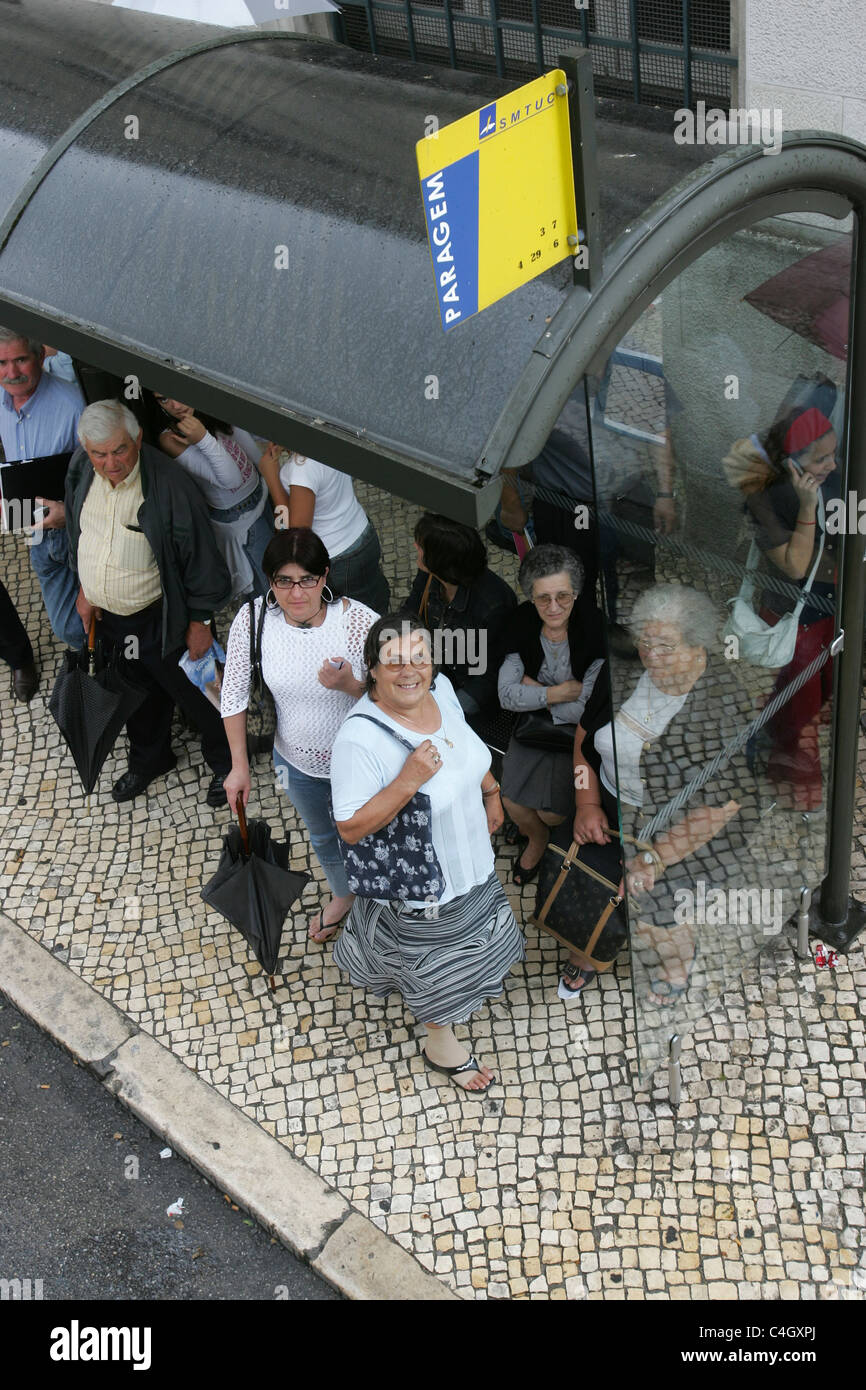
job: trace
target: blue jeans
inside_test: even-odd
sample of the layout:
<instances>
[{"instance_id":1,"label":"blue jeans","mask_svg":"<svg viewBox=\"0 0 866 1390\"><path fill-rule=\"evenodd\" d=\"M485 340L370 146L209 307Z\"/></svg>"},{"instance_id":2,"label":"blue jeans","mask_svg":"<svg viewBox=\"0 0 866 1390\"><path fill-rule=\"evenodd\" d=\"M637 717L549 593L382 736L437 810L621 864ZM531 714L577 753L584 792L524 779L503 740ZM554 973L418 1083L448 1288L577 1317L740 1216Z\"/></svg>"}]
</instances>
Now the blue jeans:
<instances>
[{"instance_id":1,"label":"blue jeans","mask_svg":"<svg viewBox=\"0 0 866 1390\"><path fill-rule=\"evenodd\" d=\"M377 533L370 522L353 547L330 560L328 582L335 594L352 598L368 606L379 615L387 613L390 599L390 588L381 567L381 550Z\"/></svg>"},{"instance_id":2,"label":"blue jeans","mask_svg":"<svg viewBox=\"0 0 866 1390\"><path fill-rule=\"evenodd\" d=\"M278 780L307 828L308 834L332 893L336 897L352 896L338 844L338 836L331 817L329 780L311 777L291 765L275 749L274 762Z\"/></svg>"},{"instance_id":3,"label":"blue jeans","mask_svg":"<svg viewBox=\"0 0 866 1390\"><path fill-rule=\"evenodd\" d=\"M69 647L80 648L86 639L83 624L75 608L79 587L70 565L67 533L65 528L51 528L43 531L40 539L30 547L31 565L39 581L48 618L57 638Z\"/></svg>"},{"instance_id":4,"label":"blue jeans","mask_svg":"<svg viewBox=\"0 0 866 1390\"><path fill-rule=\"evenodd\" d=\"M262 567L262 560L265 549L274 535L274 514L269 502L262 515L257 520L249 532L243 548L252 568L254 577L253 594L257 596L266 596L269 591L269 583Z\"/></svg>"}]
</instances>

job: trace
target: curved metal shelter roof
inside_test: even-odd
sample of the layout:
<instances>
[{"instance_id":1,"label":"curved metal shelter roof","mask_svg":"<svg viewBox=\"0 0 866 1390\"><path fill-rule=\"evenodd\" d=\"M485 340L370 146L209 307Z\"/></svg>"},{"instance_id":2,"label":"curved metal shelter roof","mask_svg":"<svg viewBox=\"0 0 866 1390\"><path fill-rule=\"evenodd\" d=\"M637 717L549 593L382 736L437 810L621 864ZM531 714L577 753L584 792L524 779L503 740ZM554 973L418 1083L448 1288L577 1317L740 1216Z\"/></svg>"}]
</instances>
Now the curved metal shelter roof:
<instances>
[{"instance_id":1,"label":"curved metal shelter roof","mask_svg":"<svg viewBox=\"0 0 866 1390\"><path fill-rule=\"evenodd\" d=\"M414 154L429 113L446 125L512 86L469 74L383 61L330 42L284 34L222 31L77 0L0 0L5 69L0 131L0 319L58 344L82 359L171 393L394 491L473 521L491 512L498 489L478 467L490 432L544 329L573 289L568 261L444 336L439 320Z\"/></svg>"}]
</instances>

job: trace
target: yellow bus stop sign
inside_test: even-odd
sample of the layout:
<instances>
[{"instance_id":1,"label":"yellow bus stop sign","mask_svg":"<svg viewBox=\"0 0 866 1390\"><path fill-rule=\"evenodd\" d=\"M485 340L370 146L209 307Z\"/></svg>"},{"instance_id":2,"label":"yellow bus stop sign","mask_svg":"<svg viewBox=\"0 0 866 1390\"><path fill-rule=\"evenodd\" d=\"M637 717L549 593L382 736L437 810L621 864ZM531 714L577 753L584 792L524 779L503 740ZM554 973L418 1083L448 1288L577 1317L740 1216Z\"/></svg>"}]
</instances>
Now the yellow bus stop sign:
<instances>
[{"instance_id":1,"label":"yellow bus stop sign","mask_svg":"<svg viewBox=\"0 0 866 1390\"><path fill-rule=\"evenodd\" d=\"M556 69L418 142L416 152L442 324L447 331L577 251L577 223L565 73Z\"/></svg>"}]
</instances>

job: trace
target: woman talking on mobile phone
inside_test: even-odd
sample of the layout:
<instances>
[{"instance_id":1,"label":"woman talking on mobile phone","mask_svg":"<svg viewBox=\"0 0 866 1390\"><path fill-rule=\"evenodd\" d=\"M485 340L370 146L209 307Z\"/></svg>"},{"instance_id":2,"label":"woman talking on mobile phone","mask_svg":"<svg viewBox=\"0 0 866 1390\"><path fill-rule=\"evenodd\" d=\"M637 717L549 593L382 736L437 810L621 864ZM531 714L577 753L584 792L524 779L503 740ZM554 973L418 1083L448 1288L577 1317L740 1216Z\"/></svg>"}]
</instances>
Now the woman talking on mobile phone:
<instances>
[{"instance_id":1,"label":"woman talking on mobile phone","mask_svg":"<svg viewBox=\"0 0 866 1390\"><path fill-rule=\"evenodd\" d=\"M763 570L770 580L761 596L760 617L772 625L795 607L814 567L815 572L798 622L796 646L792 660L779 670L770 698L785 690L833 639L835 624L836 562L835 537L825 531L824 506L837 491L836 462L837 436L827 413L833 409L834 387L819 383L795 405L786 402L762 442L756 436L737 442L725 462L726 474L745 493L747 510L756 526L754 536L764 560ZM824 800L817 729L832 693L832 663L828 661L782 705L766 726L767 774L783 806L805 813L818 809Z\"/></svg>"}]
</instances>

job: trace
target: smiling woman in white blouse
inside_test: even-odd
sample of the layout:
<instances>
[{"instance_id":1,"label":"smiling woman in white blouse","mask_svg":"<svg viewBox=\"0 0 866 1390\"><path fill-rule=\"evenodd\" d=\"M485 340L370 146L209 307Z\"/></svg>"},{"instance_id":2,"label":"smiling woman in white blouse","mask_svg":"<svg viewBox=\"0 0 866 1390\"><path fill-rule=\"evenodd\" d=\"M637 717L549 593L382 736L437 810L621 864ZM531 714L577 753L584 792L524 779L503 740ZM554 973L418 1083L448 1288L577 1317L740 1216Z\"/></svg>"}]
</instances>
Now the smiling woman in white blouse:
<instances>
[{"instance_id":1,"label":"smiling woman in white blouse","mask_svg":"<svg viewBox=\"0 0 866 1390\"><path fill-rule=\"evenodd\" d=\"M452 1024L466 1020L492 995L501 994L508 971L525 956L523 938L495 872L491 835L504 821L498 786L490 770L491 753L468 725L451 683L432 666L429 634L418 619L389 615L373 625L366 643L367 691L343 724L334 743L331 765L333 809L357 898L333 958L355 984L383 998L396 990L427 1029L424 1062L472 1093L487 1091L495 1078L454 1035Z\"/></svg>"},{"instance_id":2,"label":"smiling woman in white blouse","mask_svg":"<svg viewBox=\"0 0 866 1390\"><path fill-rule=\"evenodd\" d=\"M304 822L333 896L310 922L310 936L319 943L334 935L354 903L330 814L330 770L332 746L338 730L364 689L364 642L377 614L356 600L335 597L328 585L329 556L319 537L306 527L277 532L264 552L263 563L270 585L267 599L255 600L256 623L262 602L268 603L262 630L261 664L263 678L274 699L277 716L274 756L278 779ZM246 716L250 686L250 633L249 604L244 604L231 624L222 689L222 714L232 755L232 770L224 784L229 804L234 807L239 792L247 804L251 783L246 741Z\"/></svg>"}]
</instances>

